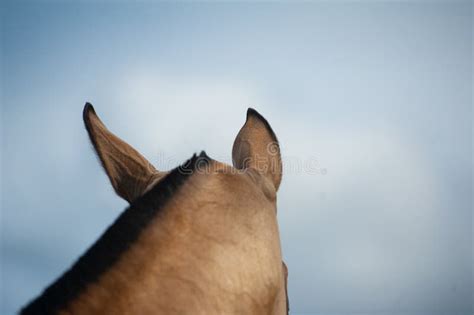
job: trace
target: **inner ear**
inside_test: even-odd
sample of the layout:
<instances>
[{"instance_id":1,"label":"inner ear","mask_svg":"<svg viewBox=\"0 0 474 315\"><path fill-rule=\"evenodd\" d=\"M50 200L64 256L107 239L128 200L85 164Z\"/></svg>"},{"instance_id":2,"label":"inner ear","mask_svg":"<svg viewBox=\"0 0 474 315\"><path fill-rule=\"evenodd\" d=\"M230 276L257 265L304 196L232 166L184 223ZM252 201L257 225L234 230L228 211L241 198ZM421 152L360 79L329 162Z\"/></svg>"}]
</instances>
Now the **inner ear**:
<instances>
[{"instance_id":1,"label":"inner ear","mask_svg":"<svg viewBox=\"0 0 474 315\"><path fill-rule=\"evenodd\" d=\"M104 169L108 176L114 189L119 196L130 202L143 194L146 189L157 176L159 176L159 172L139 153L132 147L109 131L98 117L92 105L86 102L83 113L84 122L91 141Z\"/></svg>"},{"instance_id":2,"label":"inner ear","mask_svg":"<svg viewBox=\"0 0 474 315\"><path fill-rule=\"evenodd\" d=\"M254 168L261 174L269 178L277 191L280 184L282 176L282 168L280 148L277 138L271 127L265 118L259 114L256 110L249 108L247 112L247 118L245 123L239 132L234 142L232 152L233 166L239 169Z\"/></svg>"}]
</instances>

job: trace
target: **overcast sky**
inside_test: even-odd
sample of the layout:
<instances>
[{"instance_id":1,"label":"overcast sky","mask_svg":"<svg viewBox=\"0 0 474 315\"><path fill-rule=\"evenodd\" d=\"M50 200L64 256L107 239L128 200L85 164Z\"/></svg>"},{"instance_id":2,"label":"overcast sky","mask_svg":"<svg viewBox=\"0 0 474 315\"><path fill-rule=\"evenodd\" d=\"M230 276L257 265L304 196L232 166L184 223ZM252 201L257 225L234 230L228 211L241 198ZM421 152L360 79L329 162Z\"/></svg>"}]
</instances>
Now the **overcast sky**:
<instances>
[{"instance_id":1,"label":"overcast sky","mask_svg":"<svg viewBox=\"0 0 474 315\"><path fill-rule=\"evenodd\" d=\"M114 194L90 147L80 114L86 101L90 101L109 128L140 151L161 170L170 169L204 148L211 157L229 162L233 140L244 121L247 107L254 107L269 120L281 143L285 171L278 199L278 212L284 256L289 268L289 294L293 313L330 314L364 313L471 314L473 301L472 252L472 3L391 2L232 4L157 4L67 3L2 4L2 99L1 103L2 161L2 314L12 314L64 271L113 221L127 204Z\"/></svg>"}]
</instances>

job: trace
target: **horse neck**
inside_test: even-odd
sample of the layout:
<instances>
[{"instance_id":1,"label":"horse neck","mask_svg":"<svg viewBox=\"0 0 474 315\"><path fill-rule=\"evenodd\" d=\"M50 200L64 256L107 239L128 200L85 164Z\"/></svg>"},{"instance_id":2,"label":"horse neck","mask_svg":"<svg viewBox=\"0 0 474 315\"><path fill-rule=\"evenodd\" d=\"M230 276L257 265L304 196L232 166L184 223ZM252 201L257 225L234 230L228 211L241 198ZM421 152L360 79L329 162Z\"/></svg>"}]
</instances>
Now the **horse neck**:
<instances>
[{"instance_id":1,"label":"horse neck","mask_svg":"<svg viewBox=\"0 0 474 315\"><path fill-rule=\"evenodd\" d=\"M200 198L190 198L188 194L177 194L143 231L140 236L123 256L93 284L89 285L85 291L69 305L63 314L92 313L123 314L125 313L152 314L159 310L163 313L180 313L207 314L211 312L226 313L269 314L284 298L284 281L281 270L281 256L278 242L265 243L267 237L258 238L259 232L251 228L242 228L249 214L228 206L237 203L224 199L224 203ZM201 187L200 196L207 196L211 199L216 197L206 193L207 188L214 193L216 185L203 180L203 175L194 177L182 187L182 191L188 191L194 187ZM273 210L264 208L252 214L254 219L275 227ZM269 231L277 236L279 231Z\"/></svg>"}]
</instances>

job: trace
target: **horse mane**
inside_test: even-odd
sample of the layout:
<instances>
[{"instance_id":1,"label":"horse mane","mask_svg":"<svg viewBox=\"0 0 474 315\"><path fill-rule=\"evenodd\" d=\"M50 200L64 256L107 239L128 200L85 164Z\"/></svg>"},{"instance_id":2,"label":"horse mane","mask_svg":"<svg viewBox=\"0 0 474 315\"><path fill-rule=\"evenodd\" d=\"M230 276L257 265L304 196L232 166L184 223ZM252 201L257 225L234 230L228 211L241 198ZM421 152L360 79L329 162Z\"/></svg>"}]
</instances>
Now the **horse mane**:
<instances>
[{"instance_id":1,"label":"horse mane","mask_svg":"<svg viewBox=\"0 0 474 315\"><path fill-rule=\"evenodd\" d=\"M182 165L174 169L150 190L134 201L130 205L86 252L59 278L43 291L41 295L32 301L20 311L20 315L41 314L53 314L67 306L70 302L79 296L86 288L90 284L98 281L99 277L116 263L120 258L133 244L139 237L141 233L191 175L200 167L208 164L210 159L203 150L199 156L195 154Z\"/></svg>"}]
</instances>

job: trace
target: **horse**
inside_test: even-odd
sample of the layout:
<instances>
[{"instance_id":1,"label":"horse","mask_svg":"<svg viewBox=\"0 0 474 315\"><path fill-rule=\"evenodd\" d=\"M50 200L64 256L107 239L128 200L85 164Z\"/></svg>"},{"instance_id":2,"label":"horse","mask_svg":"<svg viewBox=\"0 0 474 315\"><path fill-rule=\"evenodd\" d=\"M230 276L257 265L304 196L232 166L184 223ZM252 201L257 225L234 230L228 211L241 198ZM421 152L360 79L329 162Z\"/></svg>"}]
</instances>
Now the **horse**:
<instances>
[{"instance_id":1,"label":"horse","mask_svg":"<svg viewBox=\"0 0 474 315\"><path fill-rule=\"evenodd\" d=\"M235 139L232 150L232 166L212 159L203 150L199 155L195 154L181 165L170 171L159 171L144 157L132 147L107 129L90 103L86 103L83 112L83 120L92 145L116 193L128 202L128 206L93 245L63 274L30 303L20 310L20 315L41 314L115 314L276 314L289 314L287 287L288 268L283 264L276 208L276 194L282 178L282 166L280 148L277 138L267 120L252 108L248 109L245 122Z\"/></svg>"}]
</instances>

